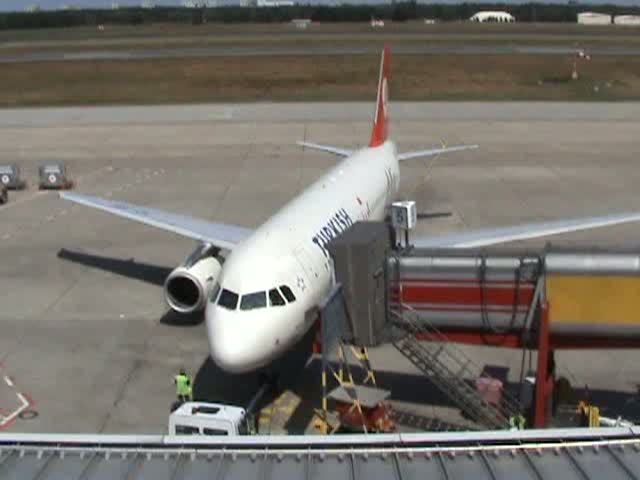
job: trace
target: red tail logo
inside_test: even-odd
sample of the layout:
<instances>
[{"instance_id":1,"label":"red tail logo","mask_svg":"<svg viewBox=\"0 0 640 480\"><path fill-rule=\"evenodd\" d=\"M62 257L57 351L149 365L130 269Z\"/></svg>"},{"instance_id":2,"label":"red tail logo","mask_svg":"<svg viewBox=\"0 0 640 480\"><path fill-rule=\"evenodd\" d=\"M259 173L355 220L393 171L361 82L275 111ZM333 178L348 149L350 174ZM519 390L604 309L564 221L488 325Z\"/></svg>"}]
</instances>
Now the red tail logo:
<instances>
[{"instance_id":1,"label":"red tail logo","mask_svg":"<svg viewBox=\"0 0 640 480\"><path fill-rule=\"evenodd\" d=\"M374 147L381 145L386 141L388 134L388 90L389 74L390 48L386 44L382 53L380 70L378 87L376 108L372 134L369 146Z\"/></svg>"}]
</instances>

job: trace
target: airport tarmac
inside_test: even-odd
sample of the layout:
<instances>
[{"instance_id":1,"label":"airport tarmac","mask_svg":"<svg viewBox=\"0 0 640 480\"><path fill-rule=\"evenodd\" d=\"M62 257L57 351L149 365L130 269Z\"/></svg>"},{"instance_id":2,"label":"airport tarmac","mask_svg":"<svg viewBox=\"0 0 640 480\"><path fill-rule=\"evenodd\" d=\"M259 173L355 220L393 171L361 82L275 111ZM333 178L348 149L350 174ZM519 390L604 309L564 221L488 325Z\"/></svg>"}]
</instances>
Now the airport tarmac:
<instances>
[{"instance_id":1,"label":"airport tarmac","mask_svg":"<svg viewBox=\"0 0 640 480\"><path fill-rule=\"evenodd\" d=\"M175 58L241 57L282 56L312 56L377 55L381 46L351 46L347 45L321 46L254 46L242 47L225 45L219 46L172 48L89 49L80 51L66 50L53 51L49 49L24 52L17 54L0 54L0 64L7 63L56 62L64 61L69 62L111 60L137 60ZM407 45L399 44L394 46L394 54L399 55L559 55L564 56L576 54L581 48L571 46L542 44L524 45L499 43L482 45L464 44L427 44ZM604 56L637 56L640 52L640 48L633 46L592 46L587 50L591 55Z\"/></svg>"},{"instance_id":2,"label":"airport tarmac","mask_svg":"<svg viewBox=\"0 0 640 480\"><path fill-rule=\"evenodd\" d=\"M194 242L60 200L54 192L40 192L34 188L36 165L49 159L66 161L82 192L251 227L259 224L335 162L332 156L300 149L293 143L299 139L346 146L366 144L370 128L371 104L335 104L264 104L113 108L0 110L0 162L19 162L30 185L24 192L11 192L10 203L0 209L0 381L0 415L7 418L27 403L26 412L4 426L8 431L57 432L162 433L166 428L168 409L174 398L173 375L183 366L196 376L195 395L201 399L241 401L251 390L256 378L230 379L209 362L204 324L167 314L161 287L164 277L194 249ZM478 143L481 149L439 158L430 168L420 161L402 167L404 196L418 201L420 211L453 211L453 216L420 224L418 235L479 227L639 210L637 152L640 148L640 104L580 104L438 104L392 104L392 132L400 151L447 144ZM562 352L557 355L558 372L578 387L589 385L591 397L605 407L602 414L640 420L638 353L631 351ZM390 346L371 351L380 387L391 389L394 408L416 415L428 429L433 417L459 421L443 397ZM303 370L304 361L288 359L289 370L282 381L287 392L262 409L261 432L300 432L308 428L313 408L320 405L317 361ZM640 224L557 237L553 243L610 246L639 246ZM507 366L510 380L518 379L522 351L482 348L464 348L480 365ZM543 239L528 245L544 245Z\"/></svg>"}]
</instances>

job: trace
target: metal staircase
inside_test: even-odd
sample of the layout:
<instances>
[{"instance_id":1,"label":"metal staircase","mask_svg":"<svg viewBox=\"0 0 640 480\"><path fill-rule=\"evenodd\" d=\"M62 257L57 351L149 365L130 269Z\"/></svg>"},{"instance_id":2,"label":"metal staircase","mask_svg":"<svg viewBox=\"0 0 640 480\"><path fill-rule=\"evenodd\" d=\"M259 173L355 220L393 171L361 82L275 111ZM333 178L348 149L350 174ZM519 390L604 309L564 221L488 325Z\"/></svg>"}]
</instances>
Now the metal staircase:
<instances>
[{"instance_id":1,"label":"metal staircase","mask_svg":"<svg viewBox=\"0 0 640 480\"><path fill-rule=\"evenodd\" d=\"M423 318L418 318L416 312L408 306L402 304L399 311L394 309L390 313L392 324L402 332L392 343L399 351L419 369L451 400L465 413L475 421L489 428L495 429L506 428L509 424L509 418L520 413L521 409L518 401L503 390L500 405L491 404L481 398L472 382L483 375L480 369L460 350L450 343L442 333ZM416 338L417 334L429 336L433 341L421 341Z\"/></svg>"}]
</instances>

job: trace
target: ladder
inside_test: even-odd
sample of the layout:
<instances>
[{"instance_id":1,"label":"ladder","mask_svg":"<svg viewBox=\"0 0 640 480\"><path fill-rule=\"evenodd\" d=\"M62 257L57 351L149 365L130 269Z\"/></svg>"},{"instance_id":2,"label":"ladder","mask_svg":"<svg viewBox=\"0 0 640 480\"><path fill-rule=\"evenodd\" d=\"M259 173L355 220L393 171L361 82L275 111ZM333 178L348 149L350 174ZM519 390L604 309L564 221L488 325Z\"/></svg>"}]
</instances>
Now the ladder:
<instances>
[{"instance_id":1,"label":"ladder","mask_svg":"<svg viewBox=\"0 0 640 480\"><path fill-rule=\"evenodd\" d=\"M423 318L419 318L416 312L408 305L400 305L400 311L394 309L390 311L392 324L403 332L392 342L396 349L421 371L431 379L435 386L472 419L483 426L493 429L500 429L509 427L509 418L521 412L520 403L503 390L501 404L497 405L486 402L478 393L475 387L468 379L474 380L483 375L479 367L459 349L454 346L438 329ZM426 334L435 341L419 341L415 334Z\"/></svg>"}]
</instances>

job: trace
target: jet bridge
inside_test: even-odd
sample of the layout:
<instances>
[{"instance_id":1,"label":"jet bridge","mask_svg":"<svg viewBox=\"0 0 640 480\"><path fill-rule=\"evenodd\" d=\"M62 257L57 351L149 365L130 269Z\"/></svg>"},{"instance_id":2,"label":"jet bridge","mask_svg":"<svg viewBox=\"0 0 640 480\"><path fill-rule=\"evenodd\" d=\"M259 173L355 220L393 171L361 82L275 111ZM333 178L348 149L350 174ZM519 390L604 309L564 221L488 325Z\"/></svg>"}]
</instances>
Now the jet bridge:
<instances>
[{"instance_id":1,"label":"jet bridge","mask_svg":"<svg viewBox=\"0 0 640 480\"><path fill-rule=\"evenodd\" d=\"M504 249L462 250L426 250L392 251L387 259L387 307L389 312L411 310L419 317L446 333L449 338L479 343L518 346L534 338L533 334L539 326L542 308L548 309L550 344L552 348L640 347L640 251L605 250L596 248L560 249L548 246L539 251Z\"/></svg>"},{"instance_id":2,"label":"jet bridge","mask_svg":"<svg viewBox=\"0 0 640 480\"><path fill-rule=\"evenodd\" d=\"M480 423L491 428L504 427L509 417L523 410L518 401L507 397L498 405L489 405L470 387L469 380L476 380L482 372L454 346L456 342L473 344L538 350L535 398L532 419L536 427L546 426L554 380L554 350L564 348L638 348L640 342L640 250L559 249L548 246L537 251L506 248L470 249L430 249L396 248L388 225L383 223L363 223L355 225L328 246L334 260L336 279L342 286L349 329L343 339L354 345L368 347L390 342L465 412Z\"/></svg>"},{"instance_id":3,"label":"jet bridge","mask_svg":"<svg viewBox=\"0 0 640 480\"><path fill-rule=\"evenodd\" d=\"M517 347L533 340L539 325L543 307L548 309L550 347L555 348L640 347L640 250L606 250L598 248L562 249L549 245L537 251L495 247L482 249L393 249L387 224L361 221L328 246L334 260L337 281L342 284L348 311L352 320L353 344L371 346L389 341L389 327L404 312L410 311L415 322L423 322L441 331L451 340L473 343Z\"/></svg>"}]
</instances>

